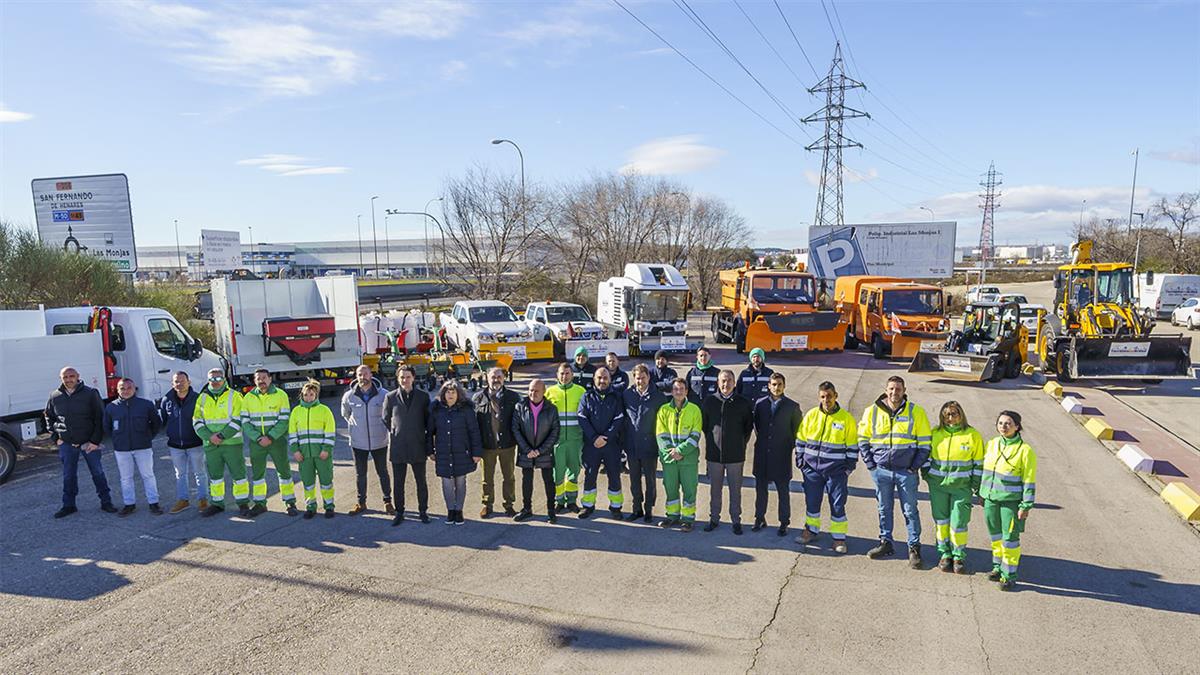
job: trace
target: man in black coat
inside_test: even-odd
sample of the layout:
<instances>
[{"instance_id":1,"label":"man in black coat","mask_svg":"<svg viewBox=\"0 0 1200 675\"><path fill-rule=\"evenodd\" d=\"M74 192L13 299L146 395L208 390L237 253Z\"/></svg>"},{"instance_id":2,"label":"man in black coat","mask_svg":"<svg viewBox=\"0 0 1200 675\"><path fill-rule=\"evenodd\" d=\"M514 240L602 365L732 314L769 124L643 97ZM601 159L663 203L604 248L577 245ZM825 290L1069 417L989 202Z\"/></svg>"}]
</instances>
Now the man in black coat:
<instances>
[{"instance_id":1,"label":"man in black coat","mask_svg":"<svg viewBox=\"0 0 1200 675\"><path fill-rule=\"evenodd\" d=\"M528 397L517 404L511 422L512 433L518 448L516 463L522 470L522 510L513 517L515 521L525 521L533 515L531 507L535 469L540 471L546 498L548 520L552 523L556 522L555 505L556 490L553 473L554 461L553 451L559 436L559 417L554 404L545 399L545 382L540 379L534 379L529 382Z\"/></svg>"},{"instance_id":2,"label":"man in black coat","mask_svg":"<svg viewBox=\"0 0 1200 675\"><path fill-rule=\"evenodd\" d=\"M742 534L741 517L741 494L746 448L753 426L753 404L735 391L735 374L730 370L720 370L717 381L717 393L707 397L701 405L708 476L710 484L710 522L704 527L704 531L710 532L718 527L722 503L723 482L729 483L729 513L734 534Z\"/></svg>"},{"instance_id":3,"label":"man in black coat","mask_svg":"<svg viewBox=\"0 0 1200 675\"><path fill-rule=\"evenodd\" d=\"M426 471L426 462L432 451L430 432L430 397L426 392L415 387L415 370L410 366L402 366L397 373L398 388L385 395L382 412L383 420L388 430L388 447L393 470L393 493L396 511L392 525L401 525L404 517L405 489L406 472L411 468L416 487L419 519L424 523L428 523L428 491Z\"/></svg>"},{"instance_id":4,"label":"man in black coat","mask_svg":"<svg viewBox=\"0 0 1200 675\"><path fill-rule=\"evenodd\" d=\"M488 370L488 387L474 395L473 400L483 446L482 507L479 517L487 519L494 513L495 493L494 475L498 463L502 474L502 493L504 514L510 517L515 516L515 473L516 443L512 433L511 422L514 409L520 399L519 395L505 387L506 372L498 366Z\"/></svg>"},{"instance_id":5,"label":"man in black coat","mask_svg":"<svg viewBox=\"0 0 1200 675\"><path fill-rule=\"evenodd\" d=\"M654 365L649 370L651 386L655 388L669 397L674 380L678 377L677 372L668 365L668 359L666 351L658 350L654 355Z\"/></svg>"},{"instance_id":6,"label":"man in black coat","mask_svg":"<svg viewBox=\"0 0 1200 675\"><path fill-rule=\"evenodd\" d=\"M779 536L785 536L790 519L790 483L793 473L793 459L796 446L796 438L803 418L800 406L793 400L784 395L786 380L783 374L776 372L770 376L768 384L768 396L757 401L754 410L755 443L752 472L755 479L756 495L753 531L758 531L766 527L766 516L769 487L774 484L778 496Z\"/></svg>"},{"instance_id":7,"label":"man in black coat","mask_svg":"<svg viewBox=\"0 0 1200 675\"><path fill-rule=\"evenodd\" d=\"M78 371L69 365L60 371L61 386L50 395L44 413L46 426L50 433L51 440L56 443L63 473L63 488L62 507L54 514L54 518L61 518L77 512L76 499L78 492L77 470L80 457L84 458L91 476L103 511L110 513L118 512L111 502L110 490L101 462L101 442L103 438L103 406L100 395L96 390L81 383Z\"/></svg>"},{"instance_id":8,"label":"man in black coat","mask_svg":"<svg viewBox=\"0 0 1200 675\"><path fill-rule=\"evenodd\" d=\"M589 362L590 356L588 351L585 347L581 346L575 350L571 364L574 383L590 391L594 385L594 375L597 368Z\"/></svg>"},{"instance_id":9,"label":"man in black coat","mask_svg":"<svg viewBox=\"0 0 1200 675\"><path fill-rule=\"evenodd\" d=\"M702 346L696 352L696 363L688 372L685 378L688 382L689 388L689 400L701 407L705 399L717 393L717 384L719 369L711 362L711 355L708 349Z\"/></svg>"},{"instance_id":10,"label":"man in black coat","mask_svg":"<svg viewBox=\"0 0 1200 675\"><path fill-rule=\"evenodd\" d=\"M628 463L632 501L632 512L625 520L632 521L642 518L647 523L651 522L653 509L656 499L657 462L659 455L656 431L657 413L670 399L651 383L650 370L643 364L637 364L632 370L633 384L622 393L625 413L622 439L625 456Z\"/></svg>"}]
</instances>

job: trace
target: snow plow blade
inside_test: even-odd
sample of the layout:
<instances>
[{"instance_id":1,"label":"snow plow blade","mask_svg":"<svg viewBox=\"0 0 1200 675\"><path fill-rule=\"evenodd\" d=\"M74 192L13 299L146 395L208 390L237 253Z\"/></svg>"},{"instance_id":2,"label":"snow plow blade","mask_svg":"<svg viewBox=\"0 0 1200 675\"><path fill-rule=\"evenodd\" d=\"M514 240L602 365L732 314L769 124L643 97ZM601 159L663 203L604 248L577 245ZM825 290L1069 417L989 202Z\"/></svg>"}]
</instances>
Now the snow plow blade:
<instances>
[{"instance_id":1,"label":"snow plow blade","mask_svg":"<svg viewBox=\"0 0 1200 675\"><path fill-rule=\"evenodd\" d=\"M1072 338L1061 347L1068 352L1071 378L1107 379L1195 379L1190 357L1191 337L1180 335L1156 335L1141 338L1079 337Z\"/></svg>"},{"instance_id":2,"label":"snow plow blade","mask_svg":"<svg viewBox=\"0 0 1200 675\"><path fill-rule=\"evenodd\" d=\"M998 354L985 355L940 351L921 350L914 357L907 372L936 374L942 378L976 382L990 381L993 377L996 368L1001 366Z\"/></svg>"},{"instance_id":3,"label":"snow plow blade","mask_svg":"<svg viewBox=\"0 0 1200 675\"><path fill-rule=\"evenodd\" d=\"M760 316L747 327L745 346L746 352L759 347L767 352L796 351L842 351L845 341L845 325L842 321L842 314L834 311L819 311L787 314Z\"/></svg>"}]
</instances>

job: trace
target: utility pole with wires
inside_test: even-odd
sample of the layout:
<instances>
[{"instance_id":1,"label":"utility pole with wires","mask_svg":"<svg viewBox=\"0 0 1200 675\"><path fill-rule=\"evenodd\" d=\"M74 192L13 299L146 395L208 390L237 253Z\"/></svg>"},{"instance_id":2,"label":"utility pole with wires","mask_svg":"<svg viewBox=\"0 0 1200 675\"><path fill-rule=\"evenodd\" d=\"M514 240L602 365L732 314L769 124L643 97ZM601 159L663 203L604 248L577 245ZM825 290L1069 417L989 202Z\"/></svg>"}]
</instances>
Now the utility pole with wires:
<instances>
[{"instance_id":1,"label":"utility pole with wires","mask_svg":"<svg viewBox=\"0 0 1200 675\"><path fill-rule=\"evenodd\" d=\"M844 106L845 94L848 89L865 88L864 84L846 76L841 54L841 45L837 42L832 63L825 78L808 90L811 94L825 93L825 106L821 109L800 121L807 123L824 122L824 135L804 148L810 151L822 150L823 155L814 226L839 227L844 224L842 150L846 148L863 148L862 144L845 136L843 132L843 122L848 119L870 117L868 113Z\"/></svg>"},{"instance_id":2,"label":"utility pole with wires","mask_svg":"<svg viewBox=\"0 0 1200 675\"><path fill-rule=\"evenodd\" d=\"M983 214L979 243L981 268L980 283L986 282L986 273L988 262L994 252L994 211L999 205L1000 193L997 188L1003 183L995 169L994 161L990 163L989 169L980 185L985 191L978 196L984 201L980 204Z\"/></svg>"}]
</instances>

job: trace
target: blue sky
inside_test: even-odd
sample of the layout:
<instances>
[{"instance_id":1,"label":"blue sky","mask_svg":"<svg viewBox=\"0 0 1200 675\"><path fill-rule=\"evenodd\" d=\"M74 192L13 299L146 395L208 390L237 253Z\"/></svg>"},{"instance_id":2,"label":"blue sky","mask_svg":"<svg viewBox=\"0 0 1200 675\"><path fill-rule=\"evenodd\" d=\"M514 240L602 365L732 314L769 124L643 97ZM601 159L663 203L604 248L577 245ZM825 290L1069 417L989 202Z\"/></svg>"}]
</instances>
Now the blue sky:
<instances>
[{"instance_id":1,"label":"blue sky","mask_svg":"<svg viewBox=\"0 0 1200 675\"><path fill-rule=\"evenodd\" d=\"M256 242L354 238L356 214L370 222L370 197L375 194L381 236L384 209L421 210L446 179L474 165L516 172L513 148L488 144L495 137L513 138L524 151L529 182L553 184L620 169L667 175L697 192L727 199L754 229L758 245L802 245L814 212L820 156L801 147L822 130L798 127L683 11L688 5L791 114L806 116L822 104L803 90L817 80L800 50L822 74L830 66L835 28L848 46L847 69L870 90L847 100L874 118L847 123L846 133L867 148L847 151L846 222L925 220L928 206L940 220L958 220L960 245L978 240L977 182L991 160L1005 176L995 242L1066 241L1084 199L1086 213L1121 218L1128 213L1134 147L1141 148L1135 211L1157 197L1200 188L1200 3L1034 3L780 2L795 39L772 2L623 2L626 7L782 131L774 129L723 92L612 2L470 3L451 0L388 3L8 2L0 6L0 217L20 225L34 224L29 182L32 178L114 172L128 173L138 244L173 244L172 219L177 219L183 240L195 242L200 228L253 230ZM419 234L421 219L392 217L392 237Z\"/></svg>"}]
</instances>

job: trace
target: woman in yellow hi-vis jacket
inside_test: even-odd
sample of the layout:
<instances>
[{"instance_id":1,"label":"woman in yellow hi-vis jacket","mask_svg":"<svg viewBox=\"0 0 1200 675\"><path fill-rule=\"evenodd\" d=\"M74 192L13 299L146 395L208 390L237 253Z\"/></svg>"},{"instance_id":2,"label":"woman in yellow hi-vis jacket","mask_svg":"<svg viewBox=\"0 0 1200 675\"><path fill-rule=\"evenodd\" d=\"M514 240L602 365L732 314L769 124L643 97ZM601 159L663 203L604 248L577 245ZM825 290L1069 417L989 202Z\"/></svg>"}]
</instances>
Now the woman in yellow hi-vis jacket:
<instances>
[{"instance_id":1,"label":"woman in yellow hi-vis jacket","mask_svg":"<svg viewBox=\"0 0 1200 675\"><path fill-rule=\"evenodd\" d=\"M940 571L966 574L965 556L973 497L980 489L985 444L980 433L968 424L966 413L957 401L948 401L940 409L938 426L932 430L930 463L920 471L927 484L931 512L935 523L938 555Z\"/></svg>"},{"instance_id":2,"label":"woman in yellow hi-vis jacket","mask_svg":"<svg viewBox=\"0 0 1200 675\"><path fill-rule=\"evenodd\" d=\"M1021 437L1021 415L1012 411L1002 411L998 417L996 427L1000 435L988 441L983 462L983 474L979 493L984 503L984 514L991 540L993 567L988 580L999 581L1001 590L1011 590L1015 581L1021 552L1020 535L1024 529L1028 515L1034 504L1037 458L1033 450Z\"/></svg>"},{"instance_id":3,"label":"woman in yellow hi-vis jacket","mask_svg":"<svg viewBox=\"0 0 1200 675\"><path fill-rule=\"evenodd\" d=\"M301 401L291 412L288 425L288 437L289 449L298 463L305 492L307 506L304 519L314 518L317 509L316 490L316 479L320 479L320 487L326 518L332 518L334 514L333 464L332 455L335 437L335 421L332 411L318 401L320 383L311 379L302 386Z\"/></svg>"}]
</instances>

